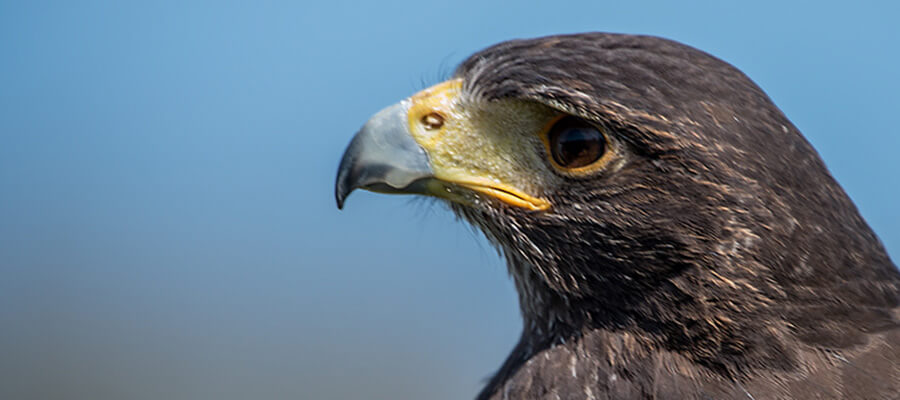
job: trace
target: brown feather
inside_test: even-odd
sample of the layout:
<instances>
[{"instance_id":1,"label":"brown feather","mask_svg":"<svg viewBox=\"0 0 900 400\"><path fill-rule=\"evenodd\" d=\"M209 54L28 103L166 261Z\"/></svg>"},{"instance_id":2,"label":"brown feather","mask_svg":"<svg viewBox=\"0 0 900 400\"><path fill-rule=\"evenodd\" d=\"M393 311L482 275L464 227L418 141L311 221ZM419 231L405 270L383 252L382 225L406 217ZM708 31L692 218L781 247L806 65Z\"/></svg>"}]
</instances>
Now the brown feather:
<instances>
[{"instance_id":1,"label":"brown feather","mask_svg":"<svg viewBox=\"0 0 900 400\"><path fill-rule=\"evenodd\" d=\"M900 394L900 275L876 237L808 142L763 92L741 72L715 57L681 44L653 37L595 33L506 42L474 54L457 69L467 95L487 101L524 98L607 126L629 149L623 168L586 179L566 179L564 186L543 188L554 206L550 212L537 213L506 207L450 205L454 211L484 231L503 252L518 289L525 325L518 345L478 398L483 399L655 399L887 399Z\"/></svg>"}]
</instances>

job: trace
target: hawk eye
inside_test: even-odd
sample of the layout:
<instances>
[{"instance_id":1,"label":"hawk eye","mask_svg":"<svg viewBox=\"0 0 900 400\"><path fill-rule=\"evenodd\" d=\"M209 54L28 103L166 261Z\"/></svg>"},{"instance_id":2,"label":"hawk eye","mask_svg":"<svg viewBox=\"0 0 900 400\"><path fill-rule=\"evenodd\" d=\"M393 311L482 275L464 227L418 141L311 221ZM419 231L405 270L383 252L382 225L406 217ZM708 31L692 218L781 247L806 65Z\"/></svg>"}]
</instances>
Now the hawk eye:
<instances>
[{"instance_id":1,"label":"hawk eye","mask_svg":"<svg viewBox=\"0 0 900 400\"><path fill-rule=\"evenodd\" d=\"M588 122L576 117L564 117L554 124L550 129L547 135L550 153L556 163L560 166L566 168L578 168L592 164L603 156L606 148L606 141L602 132L596 127Z\"/></svg>"}]
</instances>

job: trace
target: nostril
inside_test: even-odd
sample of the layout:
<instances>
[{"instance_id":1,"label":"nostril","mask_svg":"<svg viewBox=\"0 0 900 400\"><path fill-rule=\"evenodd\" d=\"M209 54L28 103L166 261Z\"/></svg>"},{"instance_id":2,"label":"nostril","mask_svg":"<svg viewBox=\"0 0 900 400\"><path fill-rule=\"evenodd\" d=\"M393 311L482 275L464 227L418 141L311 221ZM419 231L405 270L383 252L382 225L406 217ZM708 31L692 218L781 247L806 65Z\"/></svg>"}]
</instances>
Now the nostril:
<instances>
[{"instance_id":1,"label":"nostril","mask_svg":"<svg viewBox=\"0 0 900 400\"><path fill-rule=\"evenodd\" d=\"M442 127L444 123L444 117L437 113L433 112L422 117L421 122L424 126L426 130L434 130L438 129Z\"/></svg>"}]
</instances>

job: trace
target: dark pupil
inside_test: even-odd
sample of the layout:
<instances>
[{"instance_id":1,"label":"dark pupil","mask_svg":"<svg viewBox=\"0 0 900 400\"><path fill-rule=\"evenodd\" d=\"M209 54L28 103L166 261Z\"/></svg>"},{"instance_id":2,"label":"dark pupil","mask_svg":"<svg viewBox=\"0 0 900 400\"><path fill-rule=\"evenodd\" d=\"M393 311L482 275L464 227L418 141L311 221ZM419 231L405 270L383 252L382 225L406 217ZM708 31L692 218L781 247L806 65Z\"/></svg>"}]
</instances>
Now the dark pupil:
<instances>
[{"instance_id":1,"label":"dark pupil","mask_svg":"<svg viewBox=\"0 0 900 400\"><path fill-rule=\"evenodd\" d=\"M598 160L603 154L605 145L603 135L598 129L584 121L574 118L565 118L552 127L549 136L553 159L561 166L571 168L586 166Z\"/></svg>"}]
</instances>

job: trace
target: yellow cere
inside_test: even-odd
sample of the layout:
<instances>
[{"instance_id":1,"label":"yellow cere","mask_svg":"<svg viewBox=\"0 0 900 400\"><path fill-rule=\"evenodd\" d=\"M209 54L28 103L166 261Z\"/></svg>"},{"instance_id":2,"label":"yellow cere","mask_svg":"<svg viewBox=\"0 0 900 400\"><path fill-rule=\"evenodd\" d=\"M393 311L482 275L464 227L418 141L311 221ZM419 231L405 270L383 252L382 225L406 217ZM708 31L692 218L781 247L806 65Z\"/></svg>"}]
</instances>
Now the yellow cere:
<instances>
[{"instance_id":1,"label":"yellow cere","mask_svg":"<svg viewBox=\"0 0 900 400\"><path fill-rule=\"evenodd\" d=\"M470 101L462 92L462 80L456 79L435 85L409 98L408 121L410 134L427 153L435 178L496 198L510 205L536 211L550 209L550 202L539 196L539 189L550 182L539 181L553 175L546 173L546 164L535 150L543 145L538 134L548 121L552 120L558 113L542 105L515 100L492 102Z\"/></svg>"}]
</instances>

